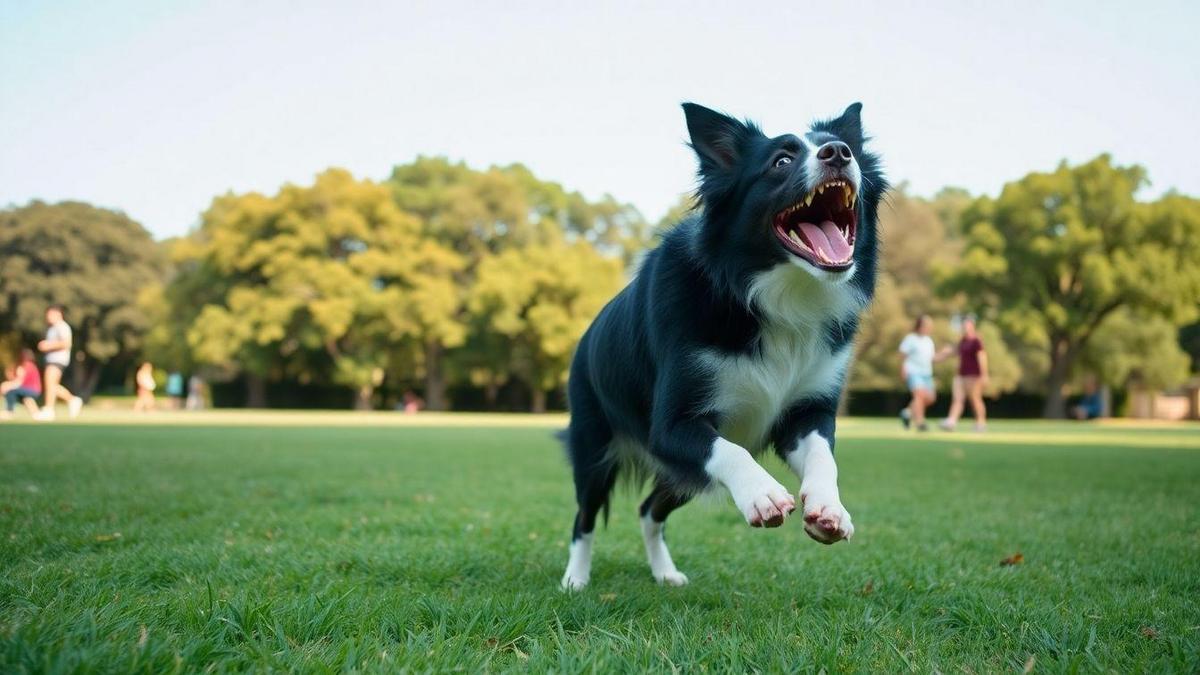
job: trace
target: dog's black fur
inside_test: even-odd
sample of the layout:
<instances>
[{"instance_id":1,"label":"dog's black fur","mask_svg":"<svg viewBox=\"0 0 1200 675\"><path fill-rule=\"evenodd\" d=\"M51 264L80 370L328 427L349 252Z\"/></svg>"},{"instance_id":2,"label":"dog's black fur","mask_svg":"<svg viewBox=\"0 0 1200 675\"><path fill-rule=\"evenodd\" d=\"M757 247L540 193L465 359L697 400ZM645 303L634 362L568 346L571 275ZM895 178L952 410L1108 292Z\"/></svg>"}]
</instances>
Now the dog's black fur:
<instances>
[{"instance_id":1,"label":"dog's black fur","mask_svg":"<svg viewBox=\"0 0 1200 675\"><path fill-rule=\"evenodd\" d=\"M805 161L818 145L839 140L848 145L861 171L852 275L837 282L868 300L874 290L877 262L876 209L886 187L878 158L865 150L859 104L852 105L839 117L815 123L803 138L789 134L769 139L751 122L744 123L695 104L683 104L692 145L699 160L698 209L666 234L660 246L647 254L635 279L603 309L581 340L572 363L568 389L571 418L566 440L576 488L578 507L572 541L593 530L597 514L605 508L619 473L643 470L653 474L655 485L640 510L661 523L669 513L712 482L703 468L724 420L705 403L712 396L713 374L702 366L700 352L755 355L766 320L750 291L755 276L782 264L802 268L770 229L777 213L803 198L813 183ZM809 431L817 430L832 443L835 412L844 374L839 372L828 390L820 396L790 401L775 419L766 441L782 452ZM816 335L836 351L853 340L858 324L858 313L826 321ZM642 458L612 452L613 438L628 439L645 454Z\"/></svg>"}]
</instances>

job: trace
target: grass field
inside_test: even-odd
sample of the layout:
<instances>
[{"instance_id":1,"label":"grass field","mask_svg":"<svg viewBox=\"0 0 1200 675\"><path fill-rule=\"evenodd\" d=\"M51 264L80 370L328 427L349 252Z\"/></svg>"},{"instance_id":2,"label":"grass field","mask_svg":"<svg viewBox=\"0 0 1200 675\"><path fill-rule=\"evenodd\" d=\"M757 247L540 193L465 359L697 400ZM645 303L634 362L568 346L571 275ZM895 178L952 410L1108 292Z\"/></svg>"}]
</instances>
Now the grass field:
<instances>
[{"instance_id":1,"label":"grass field","mask_svg":"<svg viewBox=\"0 0 1200 675\"><path fill-rule=\"evenodd\" d=\"M749 529L726 498L690 506L673 516L668 532L675 560L693 583L684 589L655 587L644 562L632 493L618 496L609 528L598 532L592 585L577 596L558 591L574 507L563 456L548 432L563 418L221 413L149 416L96 412L73 424L3 424L0 433L0 672L157 672L211 670L301 670L742 671L917 672L1200 671L1200 427L997 423L990 435L904 435L886 421L845 421L839 444L843 497L858 529L854 541L826 548L807 539L798 520L771 531ZM797 482L772 458L766 464L794 490ZM1022 564L999 564L1020 551Z\"/></svg>"}]
</instances>

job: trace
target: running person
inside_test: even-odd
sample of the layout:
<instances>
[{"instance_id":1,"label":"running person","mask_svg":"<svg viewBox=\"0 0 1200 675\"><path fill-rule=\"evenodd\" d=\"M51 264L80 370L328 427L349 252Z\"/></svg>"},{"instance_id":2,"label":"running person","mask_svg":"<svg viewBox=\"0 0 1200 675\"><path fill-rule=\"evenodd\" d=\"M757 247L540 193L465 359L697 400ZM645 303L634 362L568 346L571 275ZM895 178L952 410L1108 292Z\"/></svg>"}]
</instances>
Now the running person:
<instances>
[{"instance_id":1,"label":"running person","mask_svg":"<svg viewBox=\"0 0 1200 675\"><path fill-rule=\"evenodd\" d=\"M72 329L64 320L62 308L57 305L53 305L46 310L45 316L48 327L46 338L38 343L38 348L44 355L45 364L44 375L44 389L45 401L44 406L38 416L38 420L53 420L55 416L55 405L59 397L67 402L69 415L72 419L78 415L83 405L83 400L69 391L61 382L65 371L69 365L72 345Z\"/></svg>"},{"instance_id":2,"label":"running person","mask_svg":"<svg viewBox=\"0 0 1200 675\"><path fill-rule=\"evenodd\" d=\"M957 347L959 362L957 374L953 381L951 406L947 416L940 424L941 428L948 431L954 430L964 410L964 399L969 396L975 417L975 430L981 432L986 429L986 409L983 397L983 391L988 382L988 359L983 343L978 336L974 317L967 316L962 322L963 335Z\"/></svg>"},{"instance_id":3,"label":"running person","mask_svg":"<svg viewBox=\"0 0 1200 675\"><path fill-rule=\"evenodd\" d=\"M902 357L900 374L912 396L909 406L901 411L901 421L907 429L910 424L915 424L918 431L928 431L925 417L925 410L936 401L936 390L933 378L933 362L942 360L950 354L949 348L936 353L934 341L930 335L933 325L931 317L923 314L917 318L913 331L904 337L898 350Z\"/></svg>"}]
</instances>

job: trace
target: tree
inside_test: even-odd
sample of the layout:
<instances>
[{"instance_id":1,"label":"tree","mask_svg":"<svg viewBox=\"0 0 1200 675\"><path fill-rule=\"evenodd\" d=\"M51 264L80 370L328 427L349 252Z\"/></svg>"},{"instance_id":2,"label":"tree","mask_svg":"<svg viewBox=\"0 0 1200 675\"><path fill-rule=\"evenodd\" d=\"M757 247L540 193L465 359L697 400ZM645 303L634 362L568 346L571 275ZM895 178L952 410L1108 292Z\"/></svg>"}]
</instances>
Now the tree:
<instances>
[{"instance_id":1,"label":"tree","mask_svg":"<svg viewBox=\"0 0 1200 675\"><path fill-rule=\"evenodd\" d=\"M1136 310L1124 308L1109 316L1101 325L1080 357L1081 364L1091 373L1097 375L1100 381L1110 386L1122 388L1128 385L1157 389L1177 386L1187 378L1189 370L1189 355L1180 348L1177 329L1171 322L1158 315L1141 316Z\"/></svg>"},{"instance_id":2,"label":"tree","mask_svg":"<svg viewBox=\"0 0 1200 675\"><path fill-rule=\"evenodd\" d=\"M399 208L420 220L422 235L459 255L463 261L452 277L461 290L475 287L481 265L487 259L513 249L579 241L607 255L627 261L644 246L649 229L636 209L607 196L594 203L554 182L541 180L521 164L477 170L442 158L421 157L411 163L394 167L388 183ZM451 376L464 377L494 393L513 370L507 356L490 336L479 333L489 322L471 315L466 292L455 298L447 297L445 310L422 343L421 353L425 380L425 397L430 410L443 409L447 404L445 392ZM452 325L468 331L469 349L454 350L442 337L442 330Z\"/></svg>"},{"instance_id":3,"label":"tree","mask_svg":"<svg viewBox=\"0 0 1200 675\"><path fill-rule=\"evenodd\" d=\"M472 313L486 319L486 329L507 338L510 368L529 384L532 394L533 412L545 412L547 391L565 383L570 360L576 344L594 317L624 283L620 259L602 256L591 246L582 242L553 242L546 244L510 249L482 261L469 301Z\"/></svg>"},{"instance_id":4,"label":"tree","mask_svg":"<svg viewBox=\"0 0 1200 675\"><path fill-rule=\"evenodd\" d=\"M142 345L142 336L150 326L136 303L141 292L159 282L164 272L164 256L148 232L123 213L73 201L52 204L34 201L25 206L0 211L0 333L19 333L23 344L32 344L45 332L44 309L51 304L62 304L73 330L74 370L72 386L86 396L94 389L104 363L135 358Z\"/></svg>"},{"instance_id":5,"label":"tree","mask_svg":"<svg viewBox=\"0 0 1200 675\"><path fill-rule=\"evenodd\" d=\"M419 221L397 208L387 187L354 178L344 170L332 169L320 174L311 186L285 185L275 197L253 194L220 196L203 216L200 229L175 249L181 268L169 290L199 290L205 302L187 316L186 338L196 362L247 373L250 405L264 405L262 383L269 377L294 377L302 381L327 378L355 389L357 408L370 407L374 391L390 368L404 367L409 344L436 335L443 344L457 345L464 339L463 331L442 320L457 303L452 274L462 266L458 255L421 236Z\"/></svg>"},{"instance_id":6,"label":"tree","mask_svg":"<svg viewBox=\"0 0 1200 675\"><path fill-rule=\"evenodd\" d=\"M1064 386L1074 366L1106 319L1125 308L1145 317L1161 317L1175 327L1196 317L1196 298L1200 293L1200 208L1196 200L1173 194L1153 203L1139 203L1134 196L1146 180L1143 168L1115 166L1106 154L1074 168L1064 162L1052 173L1034 173L1005 186L998 199L980 198L963 212L962 231L967 243L961 264L943 276L943 290L962 293L976 304L993 310L1004 329L1017 338L1041 344L1048 357L1045 416L1062 417L1065 412Z\"/></svg>"}]
</instances>

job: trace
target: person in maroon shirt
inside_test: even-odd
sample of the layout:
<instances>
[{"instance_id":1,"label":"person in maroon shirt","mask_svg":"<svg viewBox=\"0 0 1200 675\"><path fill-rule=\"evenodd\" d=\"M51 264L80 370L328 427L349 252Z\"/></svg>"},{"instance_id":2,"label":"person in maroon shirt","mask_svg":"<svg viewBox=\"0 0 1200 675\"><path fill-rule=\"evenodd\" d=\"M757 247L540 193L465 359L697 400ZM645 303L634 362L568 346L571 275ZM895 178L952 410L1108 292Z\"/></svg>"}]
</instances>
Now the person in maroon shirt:
<instances>
[{"instance_id":1,"label":"person in maroon shirt","mask_svg":"<svg viewBox=\"0 0 1200 675\"><path fill-rule=\"evenodd\" d=\"M983 397L983 391L988 381L988 366L987 355L982 342L978 336L974 317L967 316L962 323L963 335L957 347L957 354L959 359L958 372L953 381L952 392L952 400L948 415L940 425L942 429L949 431L954 429L964 410L965 399L969 396L975 417L975 431L983 431L986 427L986 409Z\"/></svg>"}]
</instances>

